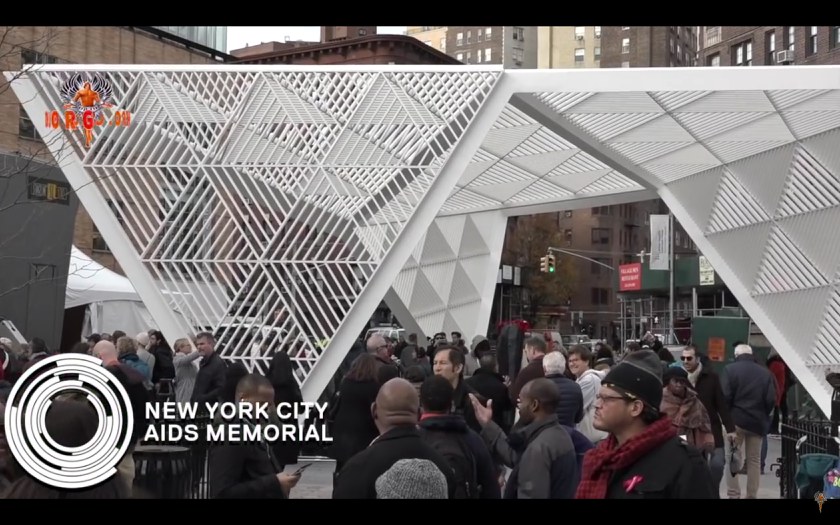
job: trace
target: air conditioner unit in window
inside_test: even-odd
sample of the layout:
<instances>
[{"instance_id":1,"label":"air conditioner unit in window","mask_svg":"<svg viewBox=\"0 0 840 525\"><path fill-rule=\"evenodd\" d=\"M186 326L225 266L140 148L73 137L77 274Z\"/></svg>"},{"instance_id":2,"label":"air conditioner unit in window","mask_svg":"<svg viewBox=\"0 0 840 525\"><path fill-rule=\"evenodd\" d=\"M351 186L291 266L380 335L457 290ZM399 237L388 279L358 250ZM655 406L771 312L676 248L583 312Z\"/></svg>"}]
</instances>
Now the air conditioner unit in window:
<instances>
[{"instance_id":1,"label":"air conditioner unit in window","mask_svg":"<svg viewBox=\"0 0 840 525\"><path fill-rule=\"evenodd\" d=\"M578 40L582 40L584 39L584 35L576 35L576 39Z\"/></svg>"},{"instance_id":2,"label":"air conditioner unit in window","mask_svg":"<svg viewBox=\"0 0 840 525\"><path fill-rule=\"evenodd\" d=\"M794 61L794 55L793 51L789 50L780 50L782 51L777 51L776 56L776 63L781 64L792 64Z\"/></svg>"}]
</instances>

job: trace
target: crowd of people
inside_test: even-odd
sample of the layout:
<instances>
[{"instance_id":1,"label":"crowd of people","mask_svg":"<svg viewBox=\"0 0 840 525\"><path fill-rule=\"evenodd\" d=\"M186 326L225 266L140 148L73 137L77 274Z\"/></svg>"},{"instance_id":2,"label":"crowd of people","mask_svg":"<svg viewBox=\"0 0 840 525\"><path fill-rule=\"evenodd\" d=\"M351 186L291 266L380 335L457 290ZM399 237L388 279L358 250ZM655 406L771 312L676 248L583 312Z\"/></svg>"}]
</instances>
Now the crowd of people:
<instances>
[{"instance_id":1,"label":"crowd of people","mask_svg":"<svg viewBox=\"0 0 840 525\"><path fill-rule=\"evenodd\" d=\"M494 348L486 337L476 335L468 345L459 333L438 333L424 346L410 333L405 341L393 341L377 332L354 345L337 371L327 416L332 442L325 454L335 460L333 498L576 499L628 498L655 499L718 499L725 464L745 456L746 498L757 497L762 441L772 430L771 414L778 411L784 390L777 373L756 362L748 345L736 344L734 361L720 378L694 345L685 347L679 361L652 338L629 344L621 356L604 343L564 347L558 342L548 342L539 334L502 335ZM251 373L239 362L225 362L216 352L213 334L201 333L192 341L180 338L170 347L160 332L153 330L136 336L95 334L69 351L95 355L126 387L138 416L147 404L163 397L178 401L299 402L302 398L291 360L285 352L272 353L267 373ZM285 466L297 463L301 443L258 443L213 445L208 456L211 498L289 498L302 473L285 473ZM62 492L40 484L16 466L3 443L0 424L0 480L7 497L48 497ZM0 405L19 374L50 353L43 341L33 340L27 354L0 339L0 362L5 373L0 386ZM135 468L130 449L113 480L80 497L131 497ZM92 409L80 399L61 399L63 425L86 430ZM727 496L741 498L738 475L727 475ZM140 443L144 425L135 427L134 444Z\"/></svg>"}]
</instances>

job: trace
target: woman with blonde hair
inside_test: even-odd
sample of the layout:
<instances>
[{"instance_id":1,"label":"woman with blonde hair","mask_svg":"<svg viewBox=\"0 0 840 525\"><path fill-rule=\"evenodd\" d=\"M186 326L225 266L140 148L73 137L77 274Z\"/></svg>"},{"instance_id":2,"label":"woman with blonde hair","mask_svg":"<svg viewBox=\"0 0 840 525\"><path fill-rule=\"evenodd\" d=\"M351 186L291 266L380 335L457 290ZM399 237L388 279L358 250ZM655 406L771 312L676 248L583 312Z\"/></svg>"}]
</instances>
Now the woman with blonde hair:
<instances>
[{"instance_id":1,"label":"woman with blonde hair","mask_svg":"<svg viewBox=\"0 0 840 525\"><path fill-rule=\"evenodd\" d=\"M195 349L187 338L180 338L175 341L173 363L175 370L175 388L176 402L189 402L191 398L198 372L196 361L202 355Z\"/></svg>"}]
</instances>

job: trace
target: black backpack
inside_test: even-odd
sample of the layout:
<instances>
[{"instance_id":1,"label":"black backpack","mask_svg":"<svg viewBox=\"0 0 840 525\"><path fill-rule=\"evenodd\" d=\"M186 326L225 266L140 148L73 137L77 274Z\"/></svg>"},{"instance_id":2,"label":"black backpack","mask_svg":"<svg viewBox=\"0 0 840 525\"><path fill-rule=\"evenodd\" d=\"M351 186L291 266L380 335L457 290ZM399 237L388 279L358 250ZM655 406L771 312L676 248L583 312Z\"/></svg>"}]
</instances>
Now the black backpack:
<instances>
[{"instance_id":1,"label":"black backpack","mask_svg":"<svg viewBox=\"0 0 840 525\"><path fill-rule=\"evenodd\" d=\"M444 431L423 429L424 441L433 447L445 459L452 469L456 488L452 499L478 499L480 490L477 478L476 460L463 435Z\"/></svg>"}]
</instances>

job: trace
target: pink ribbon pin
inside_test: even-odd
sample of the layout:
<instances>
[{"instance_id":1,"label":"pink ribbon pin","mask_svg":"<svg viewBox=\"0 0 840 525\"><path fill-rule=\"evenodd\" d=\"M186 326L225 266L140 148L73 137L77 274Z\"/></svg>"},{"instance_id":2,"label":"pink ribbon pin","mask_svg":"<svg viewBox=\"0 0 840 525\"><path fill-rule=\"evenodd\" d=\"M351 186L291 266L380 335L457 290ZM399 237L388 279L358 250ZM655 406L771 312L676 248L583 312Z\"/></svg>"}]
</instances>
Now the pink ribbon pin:
<instances>
[{"instance_id":1,"label":"pink ribbon pin","mask_svg":"<svg viewBox=\"0 0 840 525\"><path fill-rule=\"evenodd\" d=\"M624 481L624 485L626 493L631 493L637 485L643 481L643 477L639 475L635 475L631 479Z\"/></svg>"}]
</instances>

